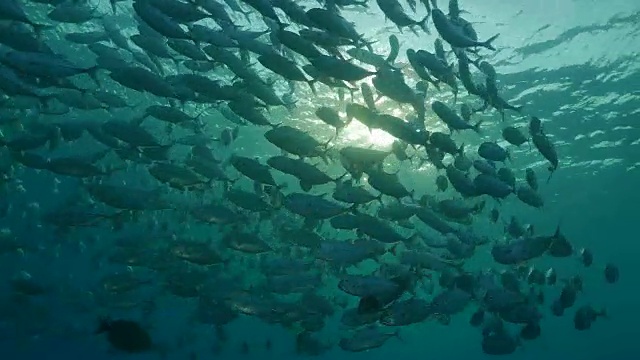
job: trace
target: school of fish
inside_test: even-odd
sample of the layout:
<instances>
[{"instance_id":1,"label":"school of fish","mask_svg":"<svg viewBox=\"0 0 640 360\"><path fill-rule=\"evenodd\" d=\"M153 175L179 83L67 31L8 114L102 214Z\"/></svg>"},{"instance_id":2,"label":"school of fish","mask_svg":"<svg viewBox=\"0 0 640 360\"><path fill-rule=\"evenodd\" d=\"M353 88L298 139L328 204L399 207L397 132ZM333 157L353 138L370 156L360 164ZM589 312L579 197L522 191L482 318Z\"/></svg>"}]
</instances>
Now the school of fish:
<instances>
[{"instance_id":1,"label":"school of fish","mask_svg":"<svg viewBox=\"0 0 640 360\"><path fill-rule=\"evenodd\" d=\"M5 199L0 209L5 226L0 232L0 254L17 260L72 246L78 259L88 263L83 286L58 286L24 269L11 278L12 299L27 313L37 297L55 296L66 299L92 329L91 336L102 336L111 348L125 353L170 352L189 348L190 336L183 336L179 344L165 344L152 335L151 315L163 312L162 299L170 298L186 306L193 322L213 329L212 352L230 351L225 326L243 316L290 329L297 354L317 356L337 347L351 353L377 348L426 321L447 326L453 317L463 317L478 332L478 350L491 355L506 355L544 335L545 316L571 316L576 330L587 330L607 316L605 309L577 301L586 286L581 275L535 265L538 259L580 261L583 267L595 267L594 255L558 228L541 230L502 210L505 203L545 210L542 188L562 174L562 161L533 104L516 104L501 95L499 73L486 59L499 48L499 34L478 34L457 1L411 0L110 0L108 8L93 0L1 0L0 5L0 176ZM349 13L381 12L391 25L373 37L349 21ZM377 147L344 140L356 122L370 135L393 139L387 146ZM517 155L527 147L549 166L519 168ZM620 272L613 262L600 265L602 282L617 283ZM404 48L402 37L409 33L418 38L422 48ZM241 148L239 141L259 136L265 141ZM237 351L258 351L254 342L246 339ZM266 337L260 351L270 351L273 342ZM380 54L380 42L388 41L389 53ZM498 127L501 133L487 135L486 126Z\"/></svg>"}]
</instances>

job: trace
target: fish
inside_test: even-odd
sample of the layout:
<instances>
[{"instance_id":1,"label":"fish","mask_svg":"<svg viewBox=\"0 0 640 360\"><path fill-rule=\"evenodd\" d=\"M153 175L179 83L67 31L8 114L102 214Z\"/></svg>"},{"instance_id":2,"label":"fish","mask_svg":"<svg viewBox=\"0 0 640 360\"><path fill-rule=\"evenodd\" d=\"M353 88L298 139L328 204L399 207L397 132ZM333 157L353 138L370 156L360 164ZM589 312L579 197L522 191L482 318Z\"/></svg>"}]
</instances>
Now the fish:
<instances>
[{"instance_id":1,"label":"fish","mask_svg":"<svg viewBox=\"0 0 640 360\"><path fill-rule=\"evenodd\" d=\"M106 333L108 341L113 348L128 353L141 353L149 351L153 348L153 344L152 339L148 332L144 329L135 321L121 319L115 320L105 318L100 320L100 324L96 332L96 334Z\"/></svg>"},{"instance_id":2,"label":"fish","mask_svg":"<svg viewBox=\"0 0 640 360\"><path fill-rule=\"evenodd\" d=\"M349 338L343 338L339 340L339 345L343 350L351 352L360 352L380 347L390 339L394 337L398 337L398 331L388 332L390 331L383 331L380 327L370 326L359 330Z\"/></svg>"},{"instance_id":3,"label":"fish","mask_svg":"<svg viewBox=\"0 0 640 360\"><path fill-rule=\"evenodd\" d=\"M433 23L439 34L444 40L452 46L457 48L484 47L496 51L492 44L493 41L498 38L499 34L493 36L485 41L481 42L472 39L468 37L455 26L452 23L440 9L435 8L431 13Z\"/></svg>"},{"instance_id":4,"label":"fish","mask_svg":"<svg viewBox=\"0 0 640 360\"><path fill-rule=\"evenodd\" d=\"M557 169L559 165L558 155L553 144L547 136L543 132L540 132L532 134L532 141L534 145L543 156L549 161L550 165L548 169L550 173L547 182L549 182L553 174Z\"/></svg>"},{"instance_id":5,"label":"fish","mask_svg":"<svg viewBox=\"0 0 640 360\"><path fill-rule=\"evenodd\" d=\"M470 129L476 132L480 132L480 125L482 124L482 120L477 122L475 125L472 125L463 120L455 111L450 108L445 104L439 101L434 101L432 104L432 109L436 114L452 131L457 130L463 130Z\"/></svg>"}]
</instances>

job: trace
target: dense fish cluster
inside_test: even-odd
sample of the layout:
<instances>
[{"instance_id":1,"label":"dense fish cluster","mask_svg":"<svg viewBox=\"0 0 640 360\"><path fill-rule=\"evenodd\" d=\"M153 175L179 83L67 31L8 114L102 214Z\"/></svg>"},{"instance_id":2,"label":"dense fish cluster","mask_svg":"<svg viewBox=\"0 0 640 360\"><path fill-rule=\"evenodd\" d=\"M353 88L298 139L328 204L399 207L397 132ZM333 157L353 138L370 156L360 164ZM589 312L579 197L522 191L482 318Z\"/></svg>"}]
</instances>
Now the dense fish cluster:
<instances>
[{"instance_id":1,"label":"dense fish cluster","mask_svg":"<svg viewBox=\"0 0 640 360\"><path fill-rule=\"evenodd\" d=\"M502 209L505 204L545 209L545 199L540 192L561 166L552 138L535 112L536 104L515 104L500 93L499 74L487 59L498 47L499 34L478 34L456 0L438 4L436 0L239 0L111 0L109 8L88 0L1 0L0 5L0 158L3 189L21 201L3 202L2 216L10 221L0 234L0 253L17 261L72 244L90 267L85 279L60 288L24 269L11 279L12 298L23 312L35 311L38 297L55 296L84 316L82 325L68 320L67 330L78 325L93 336L102 336L115 350L132 353L157 351L166 354L189 347L188 335L176 343L157 340L151 327L152 314L164 311L163 300L170 299L187 307L193 322L215 330L209 351L268 351L273 345L268 339L258 346L251 338L228 350L225 326L240 317L251 317L292 330L296 352L316 356L336 347L352 353L378 348L420 323L431 322L448 325L453 317L463 317L478 332L478 350L491 355L508 354L544 335L545 316L572 316L576 331L594 327L607 312L579 300L586 283L581 275L535 264L543 257L546 265L577 257L585 267L603 266L601 281L616 283L620 274L614 264L601 265L588 249L580 249L562 229L538 229ZM380 42L347 20L351 12L381 11L394 28L389 30L387 54L377 49ZM364 134L392 140L378 148L344 140L355 123L366 129ZM536 152L548 169L516 166L521 151ZM266 141L244 149L237 147L239 137L257 135ZM423 48L403 48L403 34L417 35ZM485 134L487 124L501 128L501 134Z\"/></svg>"}]
</instances>

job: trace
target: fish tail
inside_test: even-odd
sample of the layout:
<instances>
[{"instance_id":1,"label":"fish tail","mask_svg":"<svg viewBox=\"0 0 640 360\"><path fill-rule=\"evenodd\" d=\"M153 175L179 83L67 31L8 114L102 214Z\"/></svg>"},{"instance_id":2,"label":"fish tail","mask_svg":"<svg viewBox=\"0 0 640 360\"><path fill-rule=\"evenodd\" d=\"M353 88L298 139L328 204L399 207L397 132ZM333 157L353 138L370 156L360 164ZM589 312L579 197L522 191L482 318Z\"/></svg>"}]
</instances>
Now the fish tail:
<instances>
[{"instance_id":1,"label":"fish tail","mask_svg":"<svg viewBox=\"0 0 640 360\"><path fill-rule=\"evenodd\" d=\"M117 1L115 0L110 0L111 5L113 14L115 15L117 10L117 4L116 6Z\"/></svg>"},{"instance_id":2,"label":"fish tail","mask_svg":"<svg viewBox=\"0 0 640 360\"><path fill-rule=\"evenodd\" d=\"M557 226L556 230L553 236L554 238L555 239L556 239L562 236L561 227L561 222L560 220Z\"/></svg>"},{"instance_id":3,"label":"fish tail","mask_svg":"<svg viewBox=\"0 0 640 360\"><path fill-rule=\"evenodd\" d=\"M529 235L529 236L533 236L535 232L535 230L534 225L530 224L529 225L526 230Z\"/></svg>"},{"instance_id":4,"label":"fish tail","mask_svg":"<svg viewBox=\"0 0 640 360\"><path fill-rule=\"evenodd\" d=\"M389 248L388 252L392 254L393 256L397 256L397 249L398 245L397 243L395 244L390 248Z\"/></svg>"},{"instance_id":5,"label":"fish tail","mask_svg":"<svg viewBox=\"0 0 640 360\"><path fill-rule=\"evenodd\" d=\"M291 24L284 22L282 22L279 18L277 22L277 23L279 27L279 29L283 30L284 29L288 28Z\"/></svg>"},{"instance_id":6,"label":"fish tail","mask_svg":"<svg viewBox=\"0 0 640 360\"><path fill-rule=\"evenodd\" d=\"M318 81L314 79L312 80L307 81L312 92L316 97L317 95L317 91L315 85L315 83Z\"/></svg>"},{"instance_id":7,"label":"fish tail","mask_svg":"<svg viewBox=\"0 0 640 360\"><path fill-rule=\"evenodd\" d=\"M290 112L292 112L297 106L297 100L292 100L288 102L284 102L284 105L286 109Z\"/></svg>"},{"instance_id":8,"label":"fish tail","mask_svg":"<svg viewBox=\"0 0 640 360\"><path fill-rule=\"evenodd\" d=\"M342 125L344 126L340 126L336 127L335 132L334 139L338 138L343 128L346 127L346 124Z\"/></svg>"},{"instance_id":9,"label":"fish tail","mask_svg":"<svg viewBox=\"0 0 640 360\"><path fill-rule=\"evenodd\" d=\"M479 120L476 124L472 126L473 129L476 133L480 134L481 132L480 126L483 122L483 120Z\"/></svg>"},{"instance_id":10,"label":"fish tail","mask_svg":"<svg viewBox=\"0 0 640 360\"><path fill-rule=\"evenodd\" d=\"M96 85L100 87L101 85L99 80L97 76L97 72L101 69L99 65L97 65L87 69L84 71L96 84Z\"/></svg>"},{"instance_id":11,"label":"fish tail","mask_svg":"<svg viewBox=\"0 0 640 360\"><path fill-rule=\"evenodd\" d=\"M346 172L335 179L334 178L334 182L339 182L343 179L348 175L349 175L349 172L348 171L344 171Z\"/></svg>"},{"instance_id":12,"label":"fish tail","mask_svg":"<svg viewBox=\"0 0 640 360\"><path fill-rule=\"evenodd\" d=\"M325 165L329 165L330 164L329 157L327 153L327 148L320 156L322 160Z\"/></svg>"},{"instance_id":13,"label":"fish tail","mask_svg":"<svg viewBox=\"0 0 640 360\"><path fill-rule=\"evenodd\" d=\"M331 148L331 142L333 142L335 138L333 137L329 139L323 144L322 143L323 152L326 156L327 150L328 152Z\"/></svg>"},{"instance_id":14,"label":"fish tail","mask_svg":"<svg viewBox=\"0 0 640 360\"><path fill-rule=\"evenodd\" d=\"M95 331L94 334L98 334L106 332L110 330L111 326L111 320L108 318L110 317L102 316L98 318L98 326Z\"/></svg>"},{"instance_id":15,"label":"fish tail","mask_svg":"<svg viewBox=\"0 0 640 360\"><path fill-rule=\"evenodd\" d=\"M348 87L348 90L350 94L350 98L351 102L354 102L354 96L356 90L358 90L351 87Z\"/></svg>"},{"instance_id":16,"label":"fish tail","mask_svg":"<svg viewBox=\"0 0 640 360\"><path fill-rule=\"evenodd\" d=\"M49 101L55 99L56 97L55 95L51 94L52 95L47 95L38 97L39 104L40 106L36 111L36 112L40 112L43 109L47 109Z\"/></svg>"},{"instance_id":17,"label":"fish tail","mask_svg":"<svg viewBox=\"0 0 640 360\"><path fill-rule=\"evenodd\" d=\"M374 52L372 45L379 41L375 40L368 40L362 37L361 40L363 44L369 51Z\"/></svg>"},{"instance_id":18,"label":"fish tail","mask_svg":"<svg viewBox=\"0 0 640 360\"><path fill-rule=\"evenodd\" d=\"M461 272L464 272L464 265L465 265L464 261L455 261L451 263L451 266L455 269Z\"/></svg>"},{"instance_id":19,"label":"fish tail","mask_svg":"<svg viewBox=\"0 0 640 360\"><path fill-rule=\"evenodd\" d=\"M109 174L109 175L119 171L123 171L127 170L128 166L126 165L117 165L119 166L115 166L105 169L105 174Z\"/></svg>"},{"instance_id":20,"label":"fish tail","mask_svg":"<svg viewBox=\"0 0 640 360\"><path fill-rule=\"evenodd\" d=\"M557 167L554 167L553 166L549 167L549 169L550 173L548 178L547 179L546 183L548 184L550 181Z\"/></svg>"},{"instance_id":21,"label":"fish tail","mask_svg":"<svg viewBox=\"0 0 640 360\"><path fill-rule=\"evenodd\" d=\"M411 189L413 190L409 191L409 198L415 201L416 200L415 197L415 193L416 189ZM398 171L399 173L399 170Z\"/></svg>"},{"instance_id":22,"label":"fish tail","mask_svg":"<svg viewBox=\"0 0 640 360\"><path fill-rule=\"evenodd\" d=\"M464 143L462 144L461 145L458 150L458 154L460 155L464 155L464 151L465 145Z\"/></svg>"},{"instance_id":23,"label":"fish tail","mask_svg":"<svg viewBox=\"0 0 640 360\"><path fill-rule=\"evenodd\" d=\"M251 12L247 11L248 12L241 12L244 16L247 21L247 22L251 24L251 20L250 16Z\"/></svg>"},{"instance_id":24,"label":"fish tail","mask_svg":"<svg viewBox=\"0 0 640 360\"><path fill-rule=\"evenodd\" d=\"M31 23L30 25L32 26L35 34L38 39L41 35L43 31L53 29L55 28L55 25L51 25L35 23Z\"/></svg>"},{"instance_id":25,"label":"fish tail","mask_svg":"<svg viewBox=\"0 0 640 360\"><path fill-rule=\"evenodd\" d=\"M609 319L609 315L608 312L606 308L602 308L600 311L596 311L596 315L602 317Z\"/></svg>"},{"instance_id":26,"label":"fish tail","mask_svg":"<svg viewBox=\"0 0 640 360\"><path fill-rule=\"evenodd\" d=\"M352 214L357 215L359 214L358 208L359 204L353 204L345 210L348 212Z\"/></svg>"},{"instance_id":27,"label":"fish tail","mask_svg":"<svg viewBox=\"0 0 640 360\"><path fill-rule=\"evenodd\" d=\"M141 125L142 123L149 115L145 113L141 116L130 120L130 122L137 125ZM218 140L219 139L215 139L214 141Z\"/></svg>"},{"instance_id":28,"label":"fish tail","mask_svg":"<svg viewBox=\"0 0 640 360\"><path fill-rule=\"evenodd\" d=\"M205 107L204 108L200 110L200 111L194 118L194 120L200 120L200 118L205 114L207 110L208 112L209 108Z\"/></svg>"},{"instance_id":29,"label":"fish tail","mask_svg":"<svg viewBox=\"0 0 640 360\"><path fill-rule=\"evenodd\" d=\"M498 33L490 38L484 42L483 41L480 45L485 47L491 50L496 51L496 48L493 47L492 42L499 37L500 34Z\"/></svg>"},{"instance_id":30,"label":"fish tail","mask_svg":"<svg viewBox=\"0 0 640 360\"><path fill-rule=\"evenodd\" d=\"M473 113L483 112L488 108L489 104L486 102L485 102L482 107L473 109L472 110Z\"/></svg>"},{"instance_id":31,"label":"fish tail","mask_svg":"<svg viewBox=\"0 0 640 360\"><path fill-rule=\"evenodd\" d=\"M429 14L423 18L423 19L418 22L418 24L427 34L431 34L429 27L428 29L428 24Z\"/></svg>"},{"instance_id":32,"label":"fish tail","mask_svg":"<svg viewBox=\"0 0 640 360\"><path fill-rule=\"evenodd\" d=\"M428 82L431 83L439 92L441 89L439 83L439 81L435 80L430 78L429 80L428 78Z\"/></svg>"}]
</instances>

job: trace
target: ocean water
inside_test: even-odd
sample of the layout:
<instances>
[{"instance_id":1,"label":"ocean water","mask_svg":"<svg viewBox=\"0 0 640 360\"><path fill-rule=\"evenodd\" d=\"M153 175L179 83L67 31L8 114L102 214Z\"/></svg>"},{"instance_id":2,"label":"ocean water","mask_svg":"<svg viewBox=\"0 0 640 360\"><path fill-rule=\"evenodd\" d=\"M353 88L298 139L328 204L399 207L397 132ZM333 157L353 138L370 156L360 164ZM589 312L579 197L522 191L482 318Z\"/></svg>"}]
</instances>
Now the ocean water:
<instances>
[{"instance_id":1,"label":"ocean water","mask_svg":"<svg viewBox=\"0 0 640 360\"><path fill-rule=\"evenodd\" d=\"M509 359L579 359L583 360L640 359L639 328L640 281L633 277L639 274L640 242L637 231L640 212L640 2L631 0L531 0L460 0L481 39L500 32L495 44L500 50L487 58L498 71L502 95L544 120L545 131L552 136L560 158L560 167L548 184L541 185L545 206L540 210L505 204L509 213L524 218L542 232L552 232L558 224L575 246L589 248L595 256L594 266L584 269L576 258L559 262L543 259L534 263L539 268L554 266L561 273L581 274L586 285L576 304L607 308L608 318L598 320L589 331L574 330L571 313L558 318L545 311L540 339L524 343ZM78 181L28 169L19 172L21 191L12 186L2 196L2 203L10 203L12 211L0 221L1 227L10 229L20 240L40 247L36 254L0 254L0 359L30 360L85 359L158 359L158 354L129 355L110 350L104 338L93 334L97 318L105 311L83 297L105 269L100 253L110 251L100 242L113 235L106 229L85 229L78 237L55 233L39 221L38 214L54 207L77 193ZM229 341L222 352L214 355L215 330L194 324L188 303L169 298L155 299L153 293L141 293L141 300L158 300L152 315L152 333L158 342L172 344L165 359L188 359L191 352L199 359L282 359L305 357L295 353L295 333L250 317L241 317L225 327ZM390 339L383 347L362 353L348 353L335 346L317 359L489 359L480 348L481 333L469 326L467 313L453 318L449 326L426 322L400 329L399 339ZM391 31L372 1L370 14L350 10L345 13L361 32L381 40L374 48L384 54L388 51L385 39ZM243 128L232 152L263 159L280 153L262 139L263 129ZM47 294L34 299L15 298L7 282L22 269L47 286ZM368 143L381 147L389 146L389 138L378 132L371 133L355 126L347 128L341 144ZM435 170L402 169L403 179L418 192L431 191ZM516 167L533 166L546 176L546 162L524 145L513 153ZM58 49L80 63L91 64L92 58L47 32ZM400 35L402 47L431 47L434 37L415 36L408 32ZM617 285L604 283L603 267L609 261L619 266L621 277ZM300 107L326 104L334 95L325 87L317 98L303 97ZM342 334L336 319L330 320L321 336L335 343ZM309 112L294 119L286 111L275 110L272 115L274 122L304 121ZM499 115L495 115L482 136L486 139L499 136ZM217 114L206 115L215 130L228 126ZM127 12L116 18L122 28L134 26ZM80 118L99 115L74 110L65 117ZM95 2L98 11L108 13L111 7L104 0ZM139 109L117 111L118 116L133 117ZM26 4L36 18L43 18L38 6ZM317 123L300 124L322 136ZM251 345L248 354L240 351L242 341ZM121 175L124 181L137 182L129 173ZM81 152L82 145L60 151ZM263 345L268 338L274 344L268 351ZM133 104L139 95L126 93ZM117 4L123 9L129 8L128 0ZM522 117L509 113L508 122ZM57 32L75 27L63 24ZM550 291L547 298L556 297L558 292Z\"/></svg>"}]
</instances>

